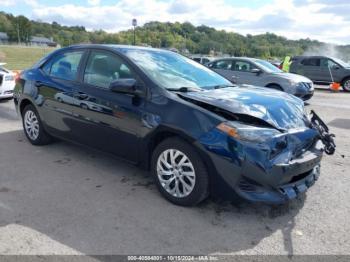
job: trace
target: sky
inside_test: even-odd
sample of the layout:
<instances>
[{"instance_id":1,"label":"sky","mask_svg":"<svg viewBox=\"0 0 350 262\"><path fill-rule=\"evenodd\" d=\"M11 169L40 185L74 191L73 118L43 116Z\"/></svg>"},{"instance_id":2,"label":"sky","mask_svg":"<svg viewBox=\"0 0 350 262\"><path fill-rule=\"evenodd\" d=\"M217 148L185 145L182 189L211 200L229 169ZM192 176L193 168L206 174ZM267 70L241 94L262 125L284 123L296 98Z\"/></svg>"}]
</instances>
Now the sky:
<instances>
[{"instance_id":1,"label":"sky","mask_svg":"<svg viewBox=\"0 0 350 262\"><path fill-rule=\"evenodd\" d=\"M18 15L22 14L33 20L39 20L47 22L55 21L64 25L76 25L85 26L87 30L103 29L109 32L116 32L131 28L131 19L136 18L139 26L149 21L174 22L190 22L195 25L205 25L243 34L258 34L270 32L292 39L309 38L336 44L350 44L350 0L345 0L0 0L0 10Z\"/></svg>"}]
</instances>

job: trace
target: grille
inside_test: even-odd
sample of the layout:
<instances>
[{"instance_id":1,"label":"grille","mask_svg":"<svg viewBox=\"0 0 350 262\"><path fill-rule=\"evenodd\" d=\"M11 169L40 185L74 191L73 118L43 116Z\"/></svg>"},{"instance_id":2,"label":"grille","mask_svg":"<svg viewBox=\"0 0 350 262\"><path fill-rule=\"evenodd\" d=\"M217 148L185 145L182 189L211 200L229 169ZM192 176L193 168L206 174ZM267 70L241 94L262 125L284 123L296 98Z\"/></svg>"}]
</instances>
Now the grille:
<instances>
[{"instance_id":1,"label":"grille","mask_svg":"<svg viewBox=\"0 0 350 262\"><path fill-rule=\"evenodd\" d=\"M304 85L309 89L311 89L313 85L311 84L313 83L303 82L303 86Z\"/></svg>"},{"instance_id":2,"label":"grille","mask_svg":"<svg viewBox=\"0 0 350 262\"><path fill-rule=\"evenodd\" d=\"M309 170L311 171L308 171L304 173L294 176L292 178L289 182L289 183L293 183L298 181L301 180L309 175L310 175L313 170Z\"/></svg>"},{"instance_id":3,"label":"grille","mask_svg":"<svg viewBox=\"0 0 350 262\"><path fill-rule=\"evenodd\" d=\"M239 182L238 186L242 191L249 192L254 192L258 193L261 186L260 184L246 177L242 177L240 181Z\"/></svg>"}]
</instances>

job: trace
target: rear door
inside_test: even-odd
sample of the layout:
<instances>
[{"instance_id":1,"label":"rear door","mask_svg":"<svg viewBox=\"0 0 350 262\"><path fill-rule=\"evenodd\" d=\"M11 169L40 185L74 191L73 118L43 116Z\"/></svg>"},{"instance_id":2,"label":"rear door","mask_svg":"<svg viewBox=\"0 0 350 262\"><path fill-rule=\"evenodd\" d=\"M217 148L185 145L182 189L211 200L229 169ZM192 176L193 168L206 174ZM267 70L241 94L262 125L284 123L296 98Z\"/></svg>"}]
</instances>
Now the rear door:
<instances>
[{"instance_id":1,"label":"rear door","mask_svg":"<svg viewBox=\"0 0 350 262\"><path fill-rule=\"evenodd\" d=\"M85 68L82 74L81 84L73 95L77 102L74 108L75 126L75 135L81 143L118 155L135 163L138 157L138 149L142 127L142 114L145 103L145 99L125 94L114 93L110 91L109 87L111 82L118 79L137 79L139 89L146 89L140 78L134 72L129 64L117 55L109 51L94 49L89 52Z\"/></svg>"},{"instance_id":2,"label":"rear door","mask_svg":"<svg viewBox=\"0 0 350 262\"><path fill-rule=\"evenodd\" d=\"M325 70L321 68L321 58L317 57L311 57L309 58L305 58L300 62L301 66L301 68L300 73L305 76L309 78L314 82L323 81L325 77L324 76L325 72L328 76L330 74L326 72L325 71Z\"/></svg>"},{"instance_id":3,"label":"rear door","mask_svg":"<svg viewBox=\"0 0 350 262\"><path fill-rule=\"evenodd\" d=\"M84 50L70 50L59 53L44 64L40 70L43 76L33 83L39 89L39 99L42 99L43 107L42 105L43 110L39 109L45 125L53 134L69 139L75 139L72 135L72 119L73 109L75 102L73 95L78 84L78 74L82 59L84 55Z\"/></svg>"}]
</instances>

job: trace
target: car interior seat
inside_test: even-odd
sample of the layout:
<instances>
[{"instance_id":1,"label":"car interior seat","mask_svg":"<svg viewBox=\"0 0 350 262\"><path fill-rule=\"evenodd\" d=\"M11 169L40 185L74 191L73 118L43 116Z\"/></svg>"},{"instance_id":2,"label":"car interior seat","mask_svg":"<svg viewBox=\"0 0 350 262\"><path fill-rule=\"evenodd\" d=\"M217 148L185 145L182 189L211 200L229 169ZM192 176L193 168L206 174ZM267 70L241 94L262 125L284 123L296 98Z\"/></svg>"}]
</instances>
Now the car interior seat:
<instances>
[{"instance_id":1,"label":"car interior seat","mask_svg":"<svg viewBox=\"0 0 350 262\"><path fill-rule=\"evenodd\" d=\"M113 78L108 66L108 62L106 57L103 57L99 58L95 58L92 62L91 68L87 70L89 71L88 72L85 76L84 80L88 83L93 85L105 87L107 88L110 84L112 82Z\"/></svg>"},{"instance_id":2,"label":"car interior seat","mask_svg":"<svg viewBox=\"0 0 350 262\"><path fill-rule=\"evenodd\" d=\"M72 67L70 62L66 61L60 61L58 67L56 74L59 77L66 79L72 79L72 72L71 67Z\"/></svg>"}]
</instances>

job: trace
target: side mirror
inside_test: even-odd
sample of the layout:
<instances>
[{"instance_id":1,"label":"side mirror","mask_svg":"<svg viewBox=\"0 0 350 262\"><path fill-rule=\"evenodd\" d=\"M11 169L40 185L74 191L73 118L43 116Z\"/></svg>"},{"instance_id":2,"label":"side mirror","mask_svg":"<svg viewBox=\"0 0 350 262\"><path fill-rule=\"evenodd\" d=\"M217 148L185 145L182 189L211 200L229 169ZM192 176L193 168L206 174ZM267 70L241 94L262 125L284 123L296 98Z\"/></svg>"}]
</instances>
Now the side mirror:
<instances>
[{"instance_id":1,"label":"side mirror","mask_svg":"<svg viewBox=\"0 0 350 262\"><path fill-rule=\"evenodd\" d=\"M109 88L112 92L137 96L144 96L144 92L141 90L137 88L137 81L134 79L119 79L114 81L110 84Z\"/></svg>"},{"instance_id":2,"label":"side mirror","mask_svg":"<svg viewBox=\"0 0 350 262\"><path fill-rule=\"evenodd\" d=\"M262 70L257 68L252 69L250 72L256 74L256 75L260 75L262 72Z\"/></svg>"}]
</instances>

